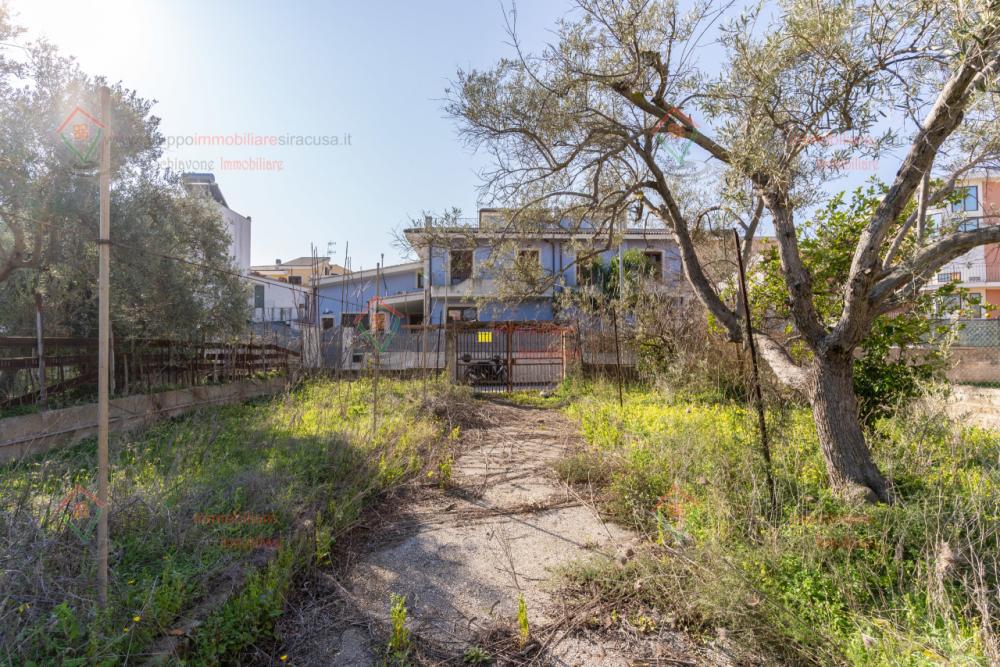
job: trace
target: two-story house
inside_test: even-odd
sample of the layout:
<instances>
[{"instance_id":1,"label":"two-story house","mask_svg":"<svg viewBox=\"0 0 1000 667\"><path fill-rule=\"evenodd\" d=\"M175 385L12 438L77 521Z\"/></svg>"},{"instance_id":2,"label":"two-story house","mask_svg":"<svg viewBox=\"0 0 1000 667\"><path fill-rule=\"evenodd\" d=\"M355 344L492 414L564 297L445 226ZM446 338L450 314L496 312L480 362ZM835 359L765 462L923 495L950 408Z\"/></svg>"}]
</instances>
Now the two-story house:
<instances>
[{"instance_id":1,"label":"two-story house","mask_svg":"<svg viewBox=\"0 0 1000 667\"><path fill-rule=\"evenodd\" d=\"M997 317L1000 313L1000 276L1000 244L991 244L975 248L942 267L925 288L931 290L953 282L968 291L965 297L955 297L952 309L947 303L943 308L943 316L956 311L961 307L964 313L976 317ZM960 198L956 201L928 211L928 217L936 228L957 228L961 230L975 229L983 225L1000 224L1000 177L985 173L974 173L963 180L959 188ZM989 313L982 306L987 304L998 308Z\"/></svg>"},{"instance_id":2,"label":"two-story house","mask_svg":"<svg viewBox=\"0 0 1000 667\"><path fill-rule=\"evenodd\" d=\"M450 321L559 321L557 304L559 292L586 284L586 273L575 261L580 248L592 247L598 260L607 266L618 251L618 246L607 247L606 239L596 238L585 229L570 230L556 224L545 230L533 233L513 233L501 228L501 212L484 208L470 225L447 228L432 226L405 229L404 234L418 256L418 260L383 268L376 283L376 269L320 278L317 284L319 318L324 329L341 323L349 327L366 310L371 299L378 296L411 324L420 324L428 307L432 325ZM678 248L666 229L627 229L623 235L622 251L638 250L644 253L654 268L654 278L663 288L665 294L683 294L683 284ZM512 245L517 248L508 261L537 262L539 275L546 277L543 288L516 300L500 298L501 287L495 275L505 262L496 262L497 248Z\"/></svg>"}]
</instances>

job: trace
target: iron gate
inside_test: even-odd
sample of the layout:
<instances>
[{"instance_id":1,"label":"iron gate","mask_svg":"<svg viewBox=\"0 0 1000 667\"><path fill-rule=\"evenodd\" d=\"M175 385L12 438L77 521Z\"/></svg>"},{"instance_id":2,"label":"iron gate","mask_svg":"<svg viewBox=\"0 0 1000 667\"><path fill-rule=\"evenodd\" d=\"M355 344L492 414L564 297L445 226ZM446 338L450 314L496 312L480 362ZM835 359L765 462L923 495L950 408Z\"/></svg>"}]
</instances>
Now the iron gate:
<instances>
[{"instance_id":1,"label":"iron gate","mask_svg":"<svg viewBox=\"0 0 1000 667\"><path fill-rule=\"evenodd\" d=\"M467 384L481 391L511 391L519 389L541 389L553 386L561 382L565 374L566 339L567 329L556 325L534 323L499 322L495 323L464 323L455 325L455 382Z\"/></svg>"}]
</instances>

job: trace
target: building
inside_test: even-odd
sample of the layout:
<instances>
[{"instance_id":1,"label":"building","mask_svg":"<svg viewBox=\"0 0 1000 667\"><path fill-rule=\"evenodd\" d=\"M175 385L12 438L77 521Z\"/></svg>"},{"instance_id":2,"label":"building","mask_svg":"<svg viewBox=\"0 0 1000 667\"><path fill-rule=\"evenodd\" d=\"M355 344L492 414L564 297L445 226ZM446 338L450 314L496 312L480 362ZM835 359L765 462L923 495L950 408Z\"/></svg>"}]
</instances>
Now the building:
<instances>
[{"instance_id":1,"label":"building","mask_svg":"<svg viewBox=\"0 0 1000 667\"><path fill-rule=\"evenodd\" d=\"M230 244L229 255L242 275L246 275L250 268L251 226L251 216L244 216L230 209L212 173L184 173L182 177L182 182L189 192L210 198L216 204L220 211L230 237Z\"/></svg>"},{"instance_id":2,"label":"building","mask_svg":"<svg viewBox=\"0 0 1000 667\"><path fill-rule=\"evenodd\" d=\"M256 265L250 267L251 275L263 277L295 285L309 285L313 277L314 269L318 276L323 277L342 274L345 270L337 264L331 264L329 257L299 257L284 262L280 259L276 259L274 264Z\"/></svg>"},{"instance_id":3,"label":"building","mask_svg":"<svg viewBox=\"0 0 1000 667\"><path fill-rule=\"evenodd\" d=\"M924 289L932 290L953 282L968 292L963 296L956 296L942 306L942 315L949 315L961 309L964 315L975 318L996 318L1000 313L1000 243L977 247L942 267ZM963 180L958 188L959 196L958 200L928 211L928 222L932 230L971 230L983 225L1000 224L1000 175L994 176L987 173L975 173ZM990 305L996 307L992 312L988 312L984 305Z\"/></svg>"},{"instance_id":4,"label":"building","mask_svg":"<svg viewBox=\"0 0 1000 667\"><path fill-rule=\"evenodd\" d=\"M600 245L587 231L573 232L556 223L544 232L525 234L502 233L497 224L503 214L493 209L483 209L472 225L445 229L435 228L431 235L426 228L411 228L403 232L419 256L417 260L383 268L377 287L375 269L319 278L317 285L319 319L324 329L340 324L349 326L365 313L372 298L378 296L411 324L422 324L426 306L430 309L430 323L437 324L449 321L555 321L560 319L556 302L561 290L573 289L587 282L586 273L575 266L576 249L583 245ZM549 288L512 303L499 299L500 284L489 274L488 260L500 243L514 241L518 247L517 255L510 260L537 262L542 275L551 277ZM654 274L665 295L678 296L683 290L679 252L668 231L663 229L628 229L624 236L623 250L639 249L646 254L654 268ZM607 266L618 251L614 248L599 250L598 259Z\"/></svg>"},{"instance_id":5,"label":"building","mask_svg":"<svg viewBox=\"0 0 1000 667\"><path fill-rule=\"evenodd\" d=\"M255 276L250 278L253 292L251 299L252 310L251 321L257 323L279 324L297 330L309 316L309 306L311 294L310 288L292 284L274 279Z\"/></svg>"}]
</instances>

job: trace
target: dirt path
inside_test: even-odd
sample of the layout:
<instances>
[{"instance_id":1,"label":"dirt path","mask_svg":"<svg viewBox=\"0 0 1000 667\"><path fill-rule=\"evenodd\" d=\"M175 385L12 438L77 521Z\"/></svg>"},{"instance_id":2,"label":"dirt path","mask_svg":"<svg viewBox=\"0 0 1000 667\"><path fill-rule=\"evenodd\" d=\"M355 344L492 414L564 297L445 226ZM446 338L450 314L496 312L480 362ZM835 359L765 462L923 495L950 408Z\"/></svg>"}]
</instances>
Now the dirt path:
<instances>
[{"instance_id":1,"label":"dirt path","mask_svg":"<svg viewBox=\"0 0 1000 667\"><path fill-rule=\"evenodd\" d=\"M487 411L494 425L465 433L466 452L455 462L451 486L445 491L425 486L381 529L368 531L371 539L357 548L353 564L338 578L322 574L309 593L309 601L294 609L282 630L291 664L349 666L375 664L387 630L390 595L406 595L414 646L424 664L462 664L463 653L472 645L484 646L500 664L581 665L695 664L692 647L682 636L666 631L652 637L601 637L591 634L584 624L567 620L565 603L552 581L559 568L571 562L596 556L622 557L635 536L604 520L575 492L555 477L551 464L568 453L578 435L559 411L520 408L496 404ZM519 595L524 596L535 641L522 651L517 646L514 629Z\"/></svg>"}]
</instances>

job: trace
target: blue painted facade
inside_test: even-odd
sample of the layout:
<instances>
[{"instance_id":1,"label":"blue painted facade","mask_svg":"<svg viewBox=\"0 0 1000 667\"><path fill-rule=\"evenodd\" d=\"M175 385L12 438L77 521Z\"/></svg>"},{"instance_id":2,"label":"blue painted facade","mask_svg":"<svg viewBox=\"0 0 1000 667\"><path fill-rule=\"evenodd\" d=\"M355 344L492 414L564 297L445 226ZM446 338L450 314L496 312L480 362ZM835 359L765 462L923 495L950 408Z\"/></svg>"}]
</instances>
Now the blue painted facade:
<instances>
[{"instance_id":1,"label":"blue painted facade","mask_svg":"<svg viewBox=\"0 0 1000 667\"><path fill-rule=\"evenodd\" d=\"M407 230L407 235L423 256L418 261L385 267L378 292L387 304L406 316L409 323L422 323L425 299L423 276L429 277L431 322L438 325L444 321L446 305L452 317L485 321L552 321L557 317L552 303L560 290L578 287L572 235L555 228L552 234L528 238L518 247L523 250L537 250L542 272L557 277L557 286L546 294L524 300L514 305L491 302L490 295L496 295L495 285L485 266L492 252L488 237L477 238L473 251L472 276L465 280L452 280L450 254L452 250L447 247L421 245L419 237L422 230ZM376 295L375 270L367 270L344 276L332 276L321 279L317 287L319 318L335 325L359 313L366 311L368 302ZM680 257L675 242L664 232L629 230L622 245L623 250L636 249L661 253L664 287L679 288L682 281ZM607 266L618 252L617 248L600 253L601 261Z\"/></svg>"}]
</instances>

